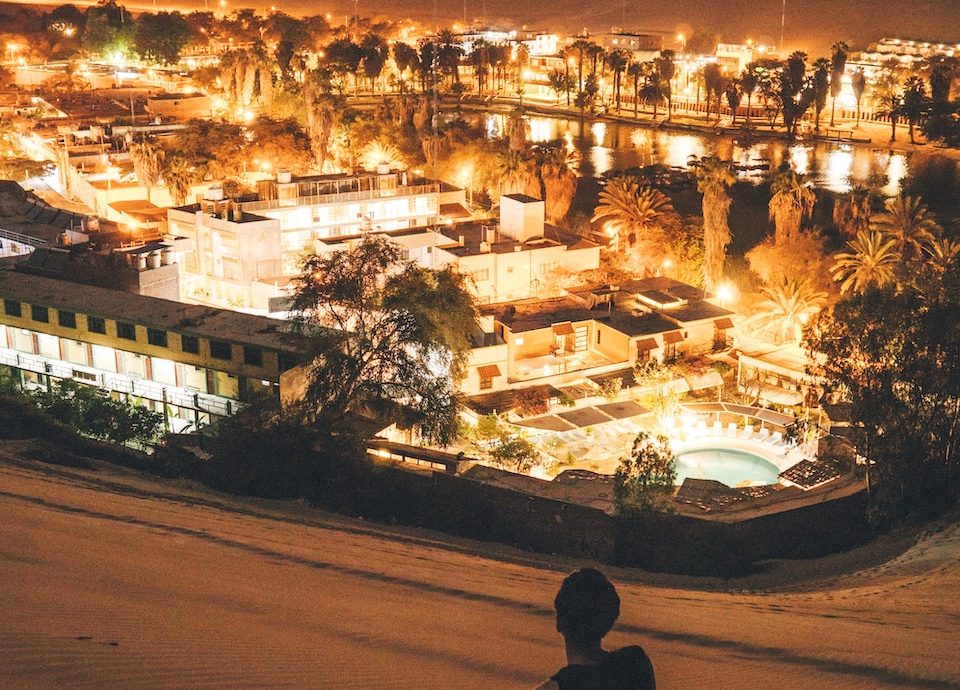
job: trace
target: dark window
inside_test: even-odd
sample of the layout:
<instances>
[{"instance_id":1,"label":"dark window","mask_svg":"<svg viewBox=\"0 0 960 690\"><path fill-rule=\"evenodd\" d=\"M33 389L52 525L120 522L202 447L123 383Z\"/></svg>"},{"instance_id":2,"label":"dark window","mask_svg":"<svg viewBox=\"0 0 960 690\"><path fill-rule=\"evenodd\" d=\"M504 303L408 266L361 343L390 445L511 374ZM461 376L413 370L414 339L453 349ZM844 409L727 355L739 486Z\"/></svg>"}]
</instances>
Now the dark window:
<instances>
[{"instance_id":1,"label":"dark window","mask_svg":"<svg viewBox=\"0 0 960 690\"><path fill-rule=\"evenodd\" d=\"M232 360L232 349L229 343L220 341L210 340L210 351L213 358L224 360Z\"/></svg>"},{"instance_id":2,"label":"dark window","mask_svg":"<svg viewBox=\"0 0 960 690\"><path fill-rule=\"evenodd\" d=\"M129 323L117 321L116 324L117 336L120 338L133 341L136 341L136 330L134 325Z\"/></svg>"},{"instance_id":3,"label":"dark window","mask_svg":"<svg viewBox=\"0 0 960 690\"><path fill-rule=\"evenodd\" d=\"M181 335L181 348L183 352L193 354L199 354L199 341L197 337L188 335Z\"/></svg>"},{"instance_id":4,"label":"dark window","mask_svg":"<svg viewBox=\"0 0 960 690\"><path fill-rule=\"evenodd\" d=\"M480 377L480 389L483 390L492 388L493 384L493 380L492 377Z\"/></svg>"},{"instance_id":5,"label":"dark window","mask_svg":"<svg viewBox=\"0 0 960 690\"><path fill-rule=\"evenodd\" d=\"M76 319L76 315L74 312L62 310L58 310L58 322L61 327L70 328L77 328Z\"/></svg>"},{"instance_id":6,"label":"dark window","mask_svg":"<svg viewBox=\"0 0 960 690\"><path fill-rule=\"evenodd\" d=\"M147 329L148 343L151 345L167 347L168 342L167 331L149 328Z\"/></svg>"},{"instance_id":7,"label":"dark window","mask_svg":"<svg viewBox=\"0 0 960 690\"><path fill-rule=\"evenodd\" d=\"M257 366L262 366L263 362L263 353L259 348L244 346L243 351L244 363L248 365Z\"/></svg>"},{"instance_id":8,"label":"dark window","mask_svg":"<svg viewBox=\"0 0 960 690\"><path fill-rule=\"evenodd\" d=\"M49 311L47 307L35 305L31 305L31 317L33 321L44 323L49 323Z\"/></svg>"},{"instance_id":9,"label":"dark window","mask_svg":"<svg viewBox=\"0 0 960 690\"><path fill-rule=\"evenodd\" d=\"M295 356L287 353L280 352L278 355L278 365L281 372L291 369L297 366L297 360Z\"/></svg>"},{"instance_id":10,"label":"dark window","mask_svg":"<svg viewBox=\"0 0 960 690\"><path fill-rule=\"evenodd\" d=\"M6 315L17 317L22 317L22 305L19 301L7 299L4 299L4 308Z\"/></svg>"},{"instance_id":11,"label":"dark window","mask_svg":"<svg viewBox=\"0 0 960 690\"><path fill-rule=\"evenodd\" d=\"M90 333L106 334L106 326L103 318L94 316L87 316L87 328Z\"/></svg>"}]
</instances>

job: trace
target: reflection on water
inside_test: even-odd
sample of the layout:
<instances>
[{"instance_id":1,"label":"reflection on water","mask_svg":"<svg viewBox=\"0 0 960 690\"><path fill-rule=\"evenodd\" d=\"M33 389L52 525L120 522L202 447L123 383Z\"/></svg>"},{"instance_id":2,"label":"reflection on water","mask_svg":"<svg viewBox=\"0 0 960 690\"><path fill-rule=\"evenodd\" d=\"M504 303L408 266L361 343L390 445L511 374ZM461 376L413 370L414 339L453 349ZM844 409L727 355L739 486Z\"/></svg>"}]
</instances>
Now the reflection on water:
<instances>
[{"instance_id":1,"label":"reflection on water","mask_svg":"<svg viewBox=\"0 0 960 690\"><path fill-rule=\"evenodd\" d=\"M839 193L849 192L852 187L851 181L852 177L854 156L850 145L843 145L827 153L827 162L825 170L825 186L832 191Z\"/></svg>"},{"instance_id":2,"label":"reflection on water","mask_svg":"<svg viewBox=\"0 0 960 690\"><path fill-rule=\"evenodd\" d=\"M809 161L810 159L807 145L799 144L789 147L789 152L793 168L799 175L805 175L809 173Z\"/></svg>"},{"instance_id":3,"label":"reflection on water","mask_svg":"<svg viewBox=\"0 0 960 690\"><path fill-rule=\"evenodd\" d=\"M579 151L582 175L598 177L609 171L658 164L687 168L691 156L717 155L734 161L743 167L768 165L775 170L785 161L798 173L809 174L817 186L841 193L878 175L886 175L888 182L883 191L889 195L897 194L907 171L907 155L879 149L824 142L788 144L779 140L749 140L679 132L658 131L626 124L598 121L591 123L582 137L578 120L528 116L529 140L534 143L563 142L569 151ZM505 130L505 114L486 114L480 116L480 124L489 137L500 137ZM758 182L765 178L761 172L742 170L740 178Z\"/></svg>"}]
</instances>

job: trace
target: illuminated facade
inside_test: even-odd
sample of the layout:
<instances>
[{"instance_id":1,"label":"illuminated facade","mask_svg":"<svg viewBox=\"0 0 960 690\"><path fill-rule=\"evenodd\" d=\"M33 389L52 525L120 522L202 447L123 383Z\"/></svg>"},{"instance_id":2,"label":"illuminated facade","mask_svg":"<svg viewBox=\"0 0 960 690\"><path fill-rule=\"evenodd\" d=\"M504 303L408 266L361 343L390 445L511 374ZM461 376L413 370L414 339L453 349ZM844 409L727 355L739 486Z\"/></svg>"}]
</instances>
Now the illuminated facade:
<instances>
[{"instance_id":1,"label":"illuminated facade","mask_svg":"<svg viewBox=\"0 0 960 690\"><path fill-rule=\"evenodd\" d=\"M176 431L207 425L213 418L234 413L240 404L261 393L276 395L281 372L296 365L304 351L303 340L285 331L286 323L268 318L165 300L9 271L0 271L0 368L29 387L42 387L59 378L98 387L116 396L126 396L164 415L170 429Z\"/></svg>"},{"instance_id":2,"label":"illuminated facade","mask_svg":"<svg viewBox=\"0 0 960 690\"><path fill-rule=\"evenodd\" d=\"M182 257L183 300L263 311L282 286L299 273L300 258L306 253L321 253L345 237L371 232L386 232L439 223L444 207L466 215L464 190L403 173L387 172L383 174L335 175L294 178L281 173L276 180L261 181L256 199L227 200L215 193L200 203L168 210L169 234L192 241L192 249Z\"/></svg>"}]
</instances>

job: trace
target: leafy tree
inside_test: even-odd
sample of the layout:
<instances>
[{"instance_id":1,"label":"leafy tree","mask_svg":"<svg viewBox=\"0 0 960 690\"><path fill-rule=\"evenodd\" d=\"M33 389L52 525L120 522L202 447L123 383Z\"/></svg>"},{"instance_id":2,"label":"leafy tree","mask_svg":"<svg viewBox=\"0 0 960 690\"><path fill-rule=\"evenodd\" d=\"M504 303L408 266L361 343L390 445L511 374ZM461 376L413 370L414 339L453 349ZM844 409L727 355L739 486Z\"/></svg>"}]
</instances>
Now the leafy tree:
<instances>
[{"instance_id":1,"label":"leafy tree","mask_svg":"<svg viewBox=\"0 0 960 690\"><path fill-rule=\"evenodd\" d=\"M349 430L356 414L371 413L389 416L405 427L412 427L428 442L448 443L456 436L456 384L463 376L470 347L469 335L476 327L476 309L463 277L450 269L430 271L405 260L402 249L381 235L365 235L353 249L307 257L296 286L292 307L303 330L311 334L318 353L307 371L308 382L300 410L321 428Z\"/></svg>"},{"instance_id":2,"label":"leafy tree","mask_svg":"<svg viewBox=\"0 0 960 690\"><path fill-rule=\"evenodd\" d=\"M113 0L103 1L89 8L85 14L85 24L82 42L83 48L90 52L98 54L105 58L112 57L114 53L128 54L133 43L133 39L136 23L131 13Z\"/></svg>"},{"instance_id":3,"label":"leafy tree","mask_svg":"<svg viewBox=\"0 0 960 690\"><path fill-rule=\"evenodd\" d=\"M286 169L300 175L310 169L313 161L309 138L297 119L291 118L276 120L266 117L259 117L255 123L247 128L248 143L245 150L250 159L258 161L260 166L268 170Z\"/></svg>"},{"instance_id":4,"label":"leafy tree","mask_svg":"<svg viewBox=\"0 0 960 690\"><path fill-rule=\"evenodd\" d=\"M671 506L676 478L675 458L666 437L662 435L653 438L647 431L640 431L634 441L630 455L622 458L619 466L614 475L614 503L618 513L622 514L638 510L667 510Z\"/></svg>"},{"instance_id":5,"label":"leafy tree","mask_svg":"<svg viewBox=\"0 0 960 690\"><path fill-rule=\"evenodd\" d=\"M129 146L129 150L135 173L140 183L145 186L149 201L152 189L160 180L165 152L151 136L141 132L134 135Z\"/></svg>"},{"instance_id":6,"label":"leafy tree","mask_svg":"<svg viewBox=\"0 0 960 690\"><path fill-rule=\"evenodd\" d=\"M739 79L730 79L726 81L724 94L732 114L732 120L731 124L735 125L739 106L740 106L742 94Z\"/></svg>"},{"instance_id":7,"label":"leafy tree","mask_svg":"<svg viewBox=\"0 0 960 690\"><path fill-rule=\"evenodd\" d=\"M144 13L137 19L134 33L133 44L137 52L143 59L170 64L178 62L181 50L193 38L193 33L188 23L179 12L161 12L156 14Z\"/></svg>"},{"instance_id":8,"label":"leafy tree","mask_svg":"<svg viewBox=\"0 0 960 690\"><path fill-rule=\"evenodd\" d=\"M175 205L180 206L185 204L192 184L199 181L197 172L187 157L177 154L165 156L162 167L162 178L169 191Z\"/></svg>"},{"instance_id":9,"label":"leafy tree","mask_svg":"<svg viewBox=\"0 0 960 690\"><path fill-rule=\"evenodd\" d=\"M841 392L850 404L855 424L860 430L857 452L867 459L872 518L883 523L929 516L957 502L960 471L960 328L955 317L960 309L960 266L953 261L942 274L923 272L923 263L912 262L906 274L921 274L920 279L862 292L851 292L819 316L806 336L809 348L822 355L814 373L822 377L830 389Z\"/></svg>"},{"instance_id":10,"label":"leafy tree","mask_svg":"<svg viewBox=\"0 0 960 690\"><path fill-rule=\"evenodd\" d=\"M702 158L694 171L698 182L698 190L703 194L702 205L704 224L704 283L707 290L714 290L722 280L726 249L731 240L728 218L731 200L727 191L736 181L736 176L732 165L715 157Z\"/></svg>"},{"instance_id":11,"label":"leafy tree","mask_svg":"<svg viewBox=\"0 0 960 690\"><path fill-rule=\"evenodd\" d=\"M491 414L481 418L474 432L475 446L485 457L498 467L520 473L528 473L540 460L539 452L533 444L515 431L505 426L496 415Z\"/></svg>"}]
</instances>

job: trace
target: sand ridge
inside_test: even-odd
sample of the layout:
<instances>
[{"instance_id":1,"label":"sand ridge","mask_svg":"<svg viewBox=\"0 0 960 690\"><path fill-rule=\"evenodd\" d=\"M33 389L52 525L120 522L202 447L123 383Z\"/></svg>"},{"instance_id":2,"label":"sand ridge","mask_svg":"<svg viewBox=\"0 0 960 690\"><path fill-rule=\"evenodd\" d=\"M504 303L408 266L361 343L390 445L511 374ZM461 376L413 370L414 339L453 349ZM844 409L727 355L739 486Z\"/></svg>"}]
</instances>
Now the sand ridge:
<instances>
[{"instance_id":1,"label":"sand ridge","mask_svg":"<svg viewBox=\"0 0 960 690\"><path fill-rule=\"evenodd\" d=\"M231 499L184 483L162 481L101 464L92 471L26 462L0 450L0 653L0 687L150 687L529 688L563 662L559 639L553 629L551 603L556 587L573 562L416 530L390 528L334 516L298 504ZM960 610L960 525L943 523L891 558L838 574L829 559L800 565L808 570L803 582L780 576L786 566L744 581L712 581L607 569L618 584L625 605L611 643L640 642L654 659L660 688L960 688L960 655L956 643Z\"/></svg>"}]
</instances>

